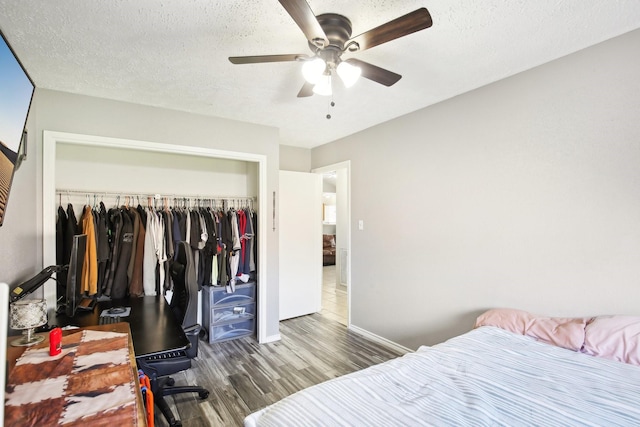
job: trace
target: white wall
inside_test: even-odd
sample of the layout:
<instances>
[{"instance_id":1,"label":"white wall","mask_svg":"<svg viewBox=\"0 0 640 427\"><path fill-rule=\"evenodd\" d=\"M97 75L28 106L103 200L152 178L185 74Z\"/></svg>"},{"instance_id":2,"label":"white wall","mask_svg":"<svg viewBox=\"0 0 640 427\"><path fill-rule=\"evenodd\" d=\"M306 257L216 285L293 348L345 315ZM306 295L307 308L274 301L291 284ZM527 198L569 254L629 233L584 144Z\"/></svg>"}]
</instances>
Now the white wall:
<instances>
[{"instance_id":1,"label":"white wall","mask_svg":"<svg viewBox=\"0 0 640 427\"><path fill-rule=\"evenodd\" d=\"M28 277L42 268L42 131L47 130L152 142L210 148L265 155L267 159L267 192L270 196L278 189L279 150L277 129L258 125L158 108L60 92L38 89L35 95L28 124L30 141L28 160L16 176L16 191L24 190L23 197L11 198L2 230L3 236L0 245L0 269L9 283ZM273 204L270 199L268 204L267 265L267 276L263 283L268 283L266 336L278 337L278 231L272 231Z\"/></svg>"},{"instance_id":2,"label":"white wall","mask_svg":"<svg viewBox=\"0 0 640 427\"><path fill-rule=\"evenodd\" d=\"M546 315L566 316L611 313L640 314L640 127L640 31L636 31L537 68L312 150L312 168L351 159L352 231L351 321L354 325L411 348L440 341L470 329L476 316L490 307L515 307ZM364 219L365 230L357 231L357 219Z\"/></svg>"},{"instance_id":3,"label":"white wall","mask_svg":"<svg viewBox=\"0 0 640 427\"><path fill-rule=\"evenodd\" d=\"M249 179L256 178L249 174L251 163L243 161L188 155L179 155L164 153L134 150L124 150L105 147L71 145L59 143L56 149L56 189L63 189L111 192L175 195L186 195L256 197L258 192L248 192L256 189L255 183L250 186Z\"/></svg>"}]
</instances>

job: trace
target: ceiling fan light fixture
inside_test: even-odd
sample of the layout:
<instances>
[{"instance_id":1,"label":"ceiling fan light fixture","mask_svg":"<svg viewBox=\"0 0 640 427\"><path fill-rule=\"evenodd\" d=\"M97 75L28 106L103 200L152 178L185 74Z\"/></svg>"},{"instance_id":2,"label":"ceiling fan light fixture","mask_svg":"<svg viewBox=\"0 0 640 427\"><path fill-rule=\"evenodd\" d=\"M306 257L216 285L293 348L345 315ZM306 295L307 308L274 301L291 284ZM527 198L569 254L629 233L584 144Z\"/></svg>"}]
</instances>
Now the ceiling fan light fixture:
<instances>
[{"instance_id":1,"label":"ceiling fan light fixture","mask_svg":"<svg viewBox=\"0 0 640 427\"><path fill-rule=\"evenodd\" d=\"M332 96L331 75L329 74L322 74L320 78L315 85L313 89L313 92L318 95L325 96Z\"/></svg>"},{"instance_id":2,"label":"ceiling fan light fixture","mask_svg":"<svg viewBox=\"0 0 640 427\"><path fill-rule=\"evenodd\" d=\"M302 67L302 74L306 81L312 84L316 84L323 74L326 68L326 64L324 60L318 57L304 63Z\"/></svg>"},{"instance_id":3,"label":"ceiling fan light fixture","mask_svg":"<svg viewBox=\"0 0 640 427\"><path fill-rule=\"evenodd\" d=\"M342 81L347 88L351 87L356 83L360 76L362 71L360 67L354 66L346 62L340 62L336 70Z\"/></svg>"}]
</instances>

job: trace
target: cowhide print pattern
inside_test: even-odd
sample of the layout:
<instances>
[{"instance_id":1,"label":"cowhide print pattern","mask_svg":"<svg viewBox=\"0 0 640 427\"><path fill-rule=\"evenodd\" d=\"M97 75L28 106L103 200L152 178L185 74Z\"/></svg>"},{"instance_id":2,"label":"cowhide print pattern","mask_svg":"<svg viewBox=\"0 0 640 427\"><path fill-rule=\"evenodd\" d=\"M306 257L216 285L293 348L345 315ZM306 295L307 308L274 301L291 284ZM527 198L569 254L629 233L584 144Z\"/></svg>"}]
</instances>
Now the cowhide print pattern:
<instances>
[{"instance_id":1,"label":"cowhide print pattern","mask_svg":"<svg viewBox=\"0 0 640 427\"><path fill-rule=\"evenodd\" d=\"M127 334L89 330L63 337L61 355L49 357L48 347L28 348L18 360L8 379L5 407L5 426L12 426L117 426L135 426L137 422L136 382L131 369Z\"/></svg>"}]
</instances>

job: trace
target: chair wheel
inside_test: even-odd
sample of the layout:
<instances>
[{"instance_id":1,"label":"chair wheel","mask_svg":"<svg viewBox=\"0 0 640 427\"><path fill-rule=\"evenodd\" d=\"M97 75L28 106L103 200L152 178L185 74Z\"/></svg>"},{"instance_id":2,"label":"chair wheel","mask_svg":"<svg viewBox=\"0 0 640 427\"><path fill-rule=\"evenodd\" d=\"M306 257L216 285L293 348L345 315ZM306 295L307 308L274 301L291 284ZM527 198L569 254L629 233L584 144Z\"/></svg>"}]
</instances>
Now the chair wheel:
<instances>
[{"instance_id":1,"label":"chair wheel","mask_svg":"<svg viewBox=\"0 0 640 427\"><path fill-rule=\"evenodd\" d=\"M166 384L170 386L174 386L175 384L175 379L171 377L169 377L166 382Z\"/></svg>"},{"instance_id":2,"label":"chair wheel","mask_svg":"<svg viewBox=\"0 0 640 427\"><path fill-rule=\"evenodd\" d=\"M206 341L208 340L208 332L203 327L198 334L199 338L200 339Z\"/></svg>"},{"instance_id":3,"label":"chair wheel","mask_svg":"<svg viewBox=\"0 0 640 427\"><path fill-rule=\"evenodd\" d=\"M203 392L199 392L199 397L204 400L204 399L208 398L209 394L209 391L205 391Z\"/></svg>"},{"instance_id":4,"label":"chair wheel","mask_svg":"<svg viewBox=\"0 0 640 427\"><path fill-rule=\"evenodd\" d=\"M171 427L182 427L182 424L180 420L176 420L175 422L171 424Z\"/></svg>"}]
</instances>

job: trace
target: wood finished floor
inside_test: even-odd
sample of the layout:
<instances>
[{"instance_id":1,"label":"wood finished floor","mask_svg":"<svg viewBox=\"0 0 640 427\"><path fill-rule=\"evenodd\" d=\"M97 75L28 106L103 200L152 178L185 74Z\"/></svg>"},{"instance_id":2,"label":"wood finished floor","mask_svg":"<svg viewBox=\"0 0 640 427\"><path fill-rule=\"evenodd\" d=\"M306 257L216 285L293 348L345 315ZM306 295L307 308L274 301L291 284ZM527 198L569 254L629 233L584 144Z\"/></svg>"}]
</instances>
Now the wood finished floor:
<instances>
[{"instance_id":1,"label":"wood finished floor","mask_svg":"<svg viewBox=\"0 0 640 427\"><path fill-rule=\"evenodd\" d=\"M241 426L245 416L306 387L395 358L401 354L395 351L347 330L344 325L324 314L319 313L280 322L281 341L267 344L258 344L255 338L247 338L211 345L201 340L199 347L199 356L194 361L191 369L174 376L177 385L194 384L206 387L211 393L207 400L200 400L195 393L171 396L167 399L175 414L185 427L214 426ZM161 427L169 425L157 410L156 425Z\"/></svg>"},{"instance_id":2,"label":"wood finished floor","mask_svg":"<svg viewBox=\"0 0 640 427\"><path fill-rule=\"evenodd\" d=\"M345 326L347 325L348 309L346 286L336 285L336 268L335 264L330 266L323 266L323 273L322 306L321 313L327 317L337 321Z\"/></svg>"}]
</instances>

